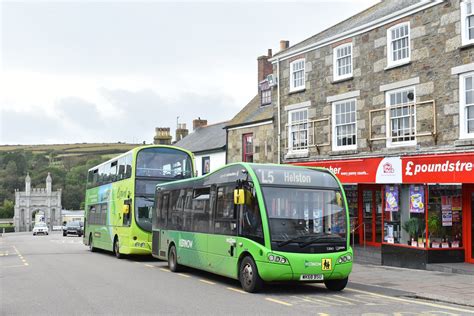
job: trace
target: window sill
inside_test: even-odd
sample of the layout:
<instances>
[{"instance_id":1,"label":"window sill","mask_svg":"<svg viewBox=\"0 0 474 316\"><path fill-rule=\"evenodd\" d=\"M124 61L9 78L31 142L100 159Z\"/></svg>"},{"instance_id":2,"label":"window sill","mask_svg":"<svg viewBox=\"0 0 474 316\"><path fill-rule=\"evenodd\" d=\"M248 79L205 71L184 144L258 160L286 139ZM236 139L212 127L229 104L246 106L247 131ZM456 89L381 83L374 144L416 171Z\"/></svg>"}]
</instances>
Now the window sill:
<instances>
[{"instance_id":1,"label":"window sill","mask_svg":"<svg viewBox=\"0 0 474 316\"><path fill-rule=\"evenodd\" d=\"M387 146L385 146L389 149L397 149L403 147L416 147L417 145L416 141L407 141L405 142L399 142L387 144Z\"/></svg>"},{"instance_id":2,"label":"window sill","mask_svg":"<svg viewBox=\"0 0 474 316\"><path fill-rule=\"evenodd\" d=\"M333 84L341 83L342 82L349 81L354 79L355 78L351 75L350 77L340 78L336 79L331 82Z\"/></svg>"},{"instance_id":3,"label":"window sill","mask_svg":"<svg viewBox=\"0 0 474 316\"><path fill-rule=\"evenodd\" d=\"M464 43L463 42L459 48L459 50L463 50L468 49L474 47L474 41L471 42Z\"/></svg>"},{"instance_id":4,"label":"window sill","mask_svg":"<svg viewBox=\"0 0 474 316\"><path fill-rule=\"evenodd\" d=\"M288 95L294 94L302 92L303 92L307 89L304 87L302 88L300 88L292 90L289 91Z\"/></svg>"},{"instance_id":5,"label":"window sill","mask_svg":"<svg viewBox=\"0 0 474 316\"><path fill-rule=\"evenodd\" d=\"M307 150L302 150L300 151L290 151L285 155L285 159L303 158L308 158L309 156L309 151Z\"/></svg>"},{"instance_id":6,"label":"window sill","mask_svg":"<svg viewBox=\"0 0 474 316\"><path fill-rule=\"evenodd\" d=\"M332 151L328 153L330 157L331 156L350 155L358 154L358 150L356 149L333 149Z\"/></svg>"},{"instance_id":7,"label":"window sill","mask_svg":"<svg viewBox=\"0 0 474 316\"><path fill-rule=\"evenodd\" d=\"M397 68L411 64L411 60L409 60L407 61L395 64L388 65L388 66L383 69L385 70L389 70Z\"/></svg>"},{"instance_id":8,"label":"window sill","mask_svg":"<svg viewBox=\"0 0 474 316\"><path fill-rule=\"evenodd\" d=\"M455 147L470 146L474 146L474 138L465 138L454 141L454 145Z\"/></svg>"}]
</instances>

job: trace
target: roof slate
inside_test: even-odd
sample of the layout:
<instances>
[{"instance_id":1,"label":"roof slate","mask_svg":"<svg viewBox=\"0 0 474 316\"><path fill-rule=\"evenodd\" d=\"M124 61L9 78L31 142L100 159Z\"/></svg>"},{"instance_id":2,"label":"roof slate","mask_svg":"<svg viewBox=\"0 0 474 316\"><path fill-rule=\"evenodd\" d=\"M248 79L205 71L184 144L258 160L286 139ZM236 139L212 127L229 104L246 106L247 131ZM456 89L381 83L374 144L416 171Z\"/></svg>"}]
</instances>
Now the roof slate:
<instances>
[{"instance_id":1,"label":"roof slate","mask_svg":"<svg viewBox=\"0 0 474 316\"><path fill-rule=\"evenodd\" d=\"M283 53L290 53L306 46L319 42L355 28L396 12L407 7L427 0L384 0L379 3L325 30L321 32L274 55L273 58L277 57Z\"/></svg>"},{"instance_id":2,"label":"roof slate","mask_svg":"<svg viewBox=\"0 0 474 316\"><path fill-rule=\"evenodd\" d=\"M226 131L224 128L228 122L223 122L215 124L200 127L198 128L188 135L181 140L175 143L174 145L188 150L194 153L199 152L212 151L220 149L224 149L226 145Z\"/></svg>"},{"instance_id":3,"label":"roof slate","mask_svg":"<svg viewBox=\"0 0 474 316\"><path fill-rule=\"evenodd\" d=\"M266 120L269 120L273 118L273 109L271 105L261 106L260 103L260 96L258 93L239 113L235 115L233 119L228 122L226 127L228 128L233 126L237 126L249 124Z\"/></svg>"}]
</instances>

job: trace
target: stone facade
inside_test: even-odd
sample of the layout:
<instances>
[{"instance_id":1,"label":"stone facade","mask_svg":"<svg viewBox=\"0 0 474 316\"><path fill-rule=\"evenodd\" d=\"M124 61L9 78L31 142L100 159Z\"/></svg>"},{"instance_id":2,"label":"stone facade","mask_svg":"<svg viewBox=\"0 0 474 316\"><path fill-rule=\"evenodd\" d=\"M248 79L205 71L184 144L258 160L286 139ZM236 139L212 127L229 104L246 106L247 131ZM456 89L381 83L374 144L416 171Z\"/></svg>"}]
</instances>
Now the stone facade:
<instances>
[{"instance_id":1,"label":"stone facade","mask_svg":"<svg viewBox=\"0 0 474 316\"><path fill-rule=\"evenodd\" d=\"M31 231L35 222L35 216L38 214L44 215L44 221L52 231L53 226L58 226L62 225L61 220L61 211L62 207L61 202L61 190L56 191L52 191L52 180L49 172L46 181L46 188L31 188L31 179L29 175L25 178L25 191L15 190L15 197L14 218L15 230L16 232L27 231Z\"/></svg>"},{"instance_id":2,"label":"stone facade","mask_svg":"<svg viewBox=\"0 0 474 316\"><path fill-rule=\"evenodd\" d=\"M272 59L274 75L279 78L281 99L280 104L281 150L279 159L275 150L274 160L283 162L330 159L368 155L375 156L384 156L410 152L423 153L446 151L460 151L473 150L472 141L459 141L459 90L460 82L458 74L452 74L452 68L474 62L474 48L470 47L461 47L461 16L459 0L445 1L394 21L389 21L384 25L369 29L344 40L344 43L352 42L352 77L339 81L333 79L334 48L341 44L337 42L319 47L305 52L284 55L285 51L279 53ZM408 146L388 146L386 141L388 124L386 105L386 92L392 90L412 86L415 90L416 110L416 133L425 136L417 136L415 143ZM333 150L333 130L332 126L333 102L341 94L351 95L356 101L356 110L357 148L353 150ZM302 104L311 104L308 108L308 121L312 124L308 149L296 152L288 148L288 110ZM387 29L402 22L409 22L410 36L410 62L394 67L387 67ZM305 89L297 92L290 92L290 62L301 58L305 59ZM273 91L274 116L277 117L277 87ZM278 120L274 119L274 131L277 131ZM384 109L383 111L374 111L369 120L369 111ZM277 62L279 62L279 73L277 73Z\"/></svg>"},{"instance_id":3,"label":"stone facade","mask_svg":"<svg viewBox=\"0 0 474 316\"><path fill-rule=\"evenodd\" d=\"M228 140L227 161L228 163L241 162L243 157L242 146L243 135L248 134L253 134L253 162L258 163L266 163L273 162L275 145L273 129L273 122L269 121L268 123L254 127L246 127L228 130Z\"/></svg>"}]
</instances>

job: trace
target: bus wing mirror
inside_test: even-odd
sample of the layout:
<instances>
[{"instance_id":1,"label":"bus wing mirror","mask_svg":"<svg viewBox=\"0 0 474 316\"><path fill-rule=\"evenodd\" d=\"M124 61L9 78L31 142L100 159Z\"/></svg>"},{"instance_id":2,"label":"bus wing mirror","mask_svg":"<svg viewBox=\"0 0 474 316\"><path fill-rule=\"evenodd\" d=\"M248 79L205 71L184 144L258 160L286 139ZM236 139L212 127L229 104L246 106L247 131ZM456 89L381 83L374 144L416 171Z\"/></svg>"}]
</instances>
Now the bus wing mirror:
<instances>
[{"instance_id":1,"label":"bus wing mirror","mask_svg":"<svg viewBox=\"0 0 474 316\"><path fill-rule=\"evenodd\" d=\"M124 214L129 214L130 210L130 205L126 205L128 204L124 205L123 204L122 211Z\"/></svg>"},{"instance_id":2,"label":"bus wing mirror","mask_svg":"<svg viewBox=\"0 0 474 316\"><path fill-rule=\"evenodd\" d=\"M234 204L237 205L241 205L245 204L245 193L243 189L235 189L234 192Z\"/></svg>"}]
</instances>

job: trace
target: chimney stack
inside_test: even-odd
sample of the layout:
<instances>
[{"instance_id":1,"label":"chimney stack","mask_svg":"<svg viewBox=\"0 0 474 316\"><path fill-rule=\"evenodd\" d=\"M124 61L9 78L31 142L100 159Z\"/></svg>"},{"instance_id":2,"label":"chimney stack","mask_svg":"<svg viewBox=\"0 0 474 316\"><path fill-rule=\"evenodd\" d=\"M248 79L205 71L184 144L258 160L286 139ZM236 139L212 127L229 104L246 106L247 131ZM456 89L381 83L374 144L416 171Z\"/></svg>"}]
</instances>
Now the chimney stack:
<instances>
[{"instance_id":1,"label":"chimney stack","mask_svg":"<svg viewBox=\"0 0 474 316\"><path fill-rule=\"evenodd\" d=\"M193 131L200 127L202 127L207 125L207 120L203 120L198 117L198 119L194 119L193 122Z\"/></svg>"},{"instance_id":2,"label":"chimney stack","mask_svg":"<svg viewBox=\"0 0 474 316\"><path fill-rule=\"evenodd\" d=\"M290 44L288 40L280 40L280 51L282 51L288 48L289 48Z\"/></svg>"},{"instance_id":3,"label":"chimney stack","mask_svg":"<svg viewBox=\"0 0 474 316\"><path fill-rule=\"evenodd\" d=\"M262 82L261 81L266 79L267 75L272 74L273 72L273 68L272 64L267 60L272 57L272 50L268 48L268 55L266 56L261 56L257 58L258 66L258 83Z\"/></svg>"},{"instance_id":4,"label":"chimney stack","mask_svg":"<svg viewBox=\"0 0 474 316\"><path fill-rule=\"evenodd\" d=\"M159 145L171 145L172 136L171 136L169 127L159 127L155 128L156 135L154 137L154 144Z\"/></svg>"},{"instance_id":5,"label":"chimney stack","mask_svg":"<svg viewBox=\"0 0 474 316\"><path fill-rule=\"evenodd\" d=\"M175 141L179 141L188 135L189 133L188 129L186 129L186 125L185 123L181 123L177 125Z\"/></svg>"}]
</instances>

